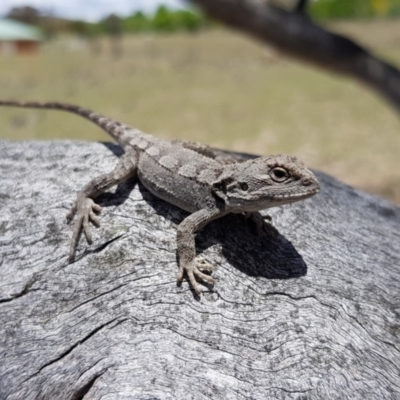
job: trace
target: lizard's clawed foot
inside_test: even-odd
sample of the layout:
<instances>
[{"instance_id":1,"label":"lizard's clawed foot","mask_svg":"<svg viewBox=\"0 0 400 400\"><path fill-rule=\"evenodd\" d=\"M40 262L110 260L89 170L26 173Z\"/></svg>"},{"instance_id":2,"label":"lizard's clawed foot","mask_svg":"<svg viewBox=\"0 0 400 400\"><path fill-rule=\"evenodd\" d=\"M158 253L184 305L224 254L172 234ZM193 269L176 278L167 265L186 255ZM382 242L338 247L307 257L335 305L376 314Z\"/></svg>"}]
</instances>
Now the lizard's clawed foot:
<instances>
[{"instance_id":1,"label":"lizard's clawed foot","mask_svg":"<svg viewBox=\"0 0 400 400\"><path fill-rule=\"evenodd\" d=\"M182 282L185 272L190 283L193 289L197 295L201 295L201 288L197 281L202 281L209 284L213 285L215 283L215 279L208 275L202 272L212 272L214 269L214 267L201 257L195 257L187 266L181 265L179 269L177 280L178 284Z\"/></svg>"},{"instance_id":2,"label":"lizard's clawed foot","mask_svg":"<svg viewBox=\"0 0 400 400\"><path fill-rule=\"evenodd\" d=\"M97 205L91 198L85 197L76 201L67 215L67 221L70 222L73 218L76 213L77 217L73 229L73 233L71 241L69 257L69 262L73 261L81 230L83 229L87 242L90 244L92 243L92 236L89 223L90 222L98 228L100 226L100 222L95 213L100 213L102 209L99 205Z\"/></svg>"}]
</instances>

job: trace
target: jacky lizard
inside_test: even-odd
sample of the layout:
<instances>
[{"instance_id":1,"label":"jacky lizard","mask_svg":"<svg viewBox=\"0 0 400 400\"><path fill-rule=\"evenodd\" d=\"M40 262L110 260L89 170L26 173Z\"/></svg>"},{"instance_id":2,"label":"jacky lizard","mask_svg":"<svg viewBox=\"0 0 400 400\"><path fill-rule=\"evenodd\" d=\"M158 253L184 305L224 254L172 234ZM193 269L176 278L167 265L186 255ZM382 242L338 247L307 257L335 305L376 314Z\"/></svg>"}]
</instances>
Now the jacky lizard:
<instances>
[{"instance_id":1,"label":"jacky lizard","mask_svg":"<svg viewBox=\"0 0 400 400\"><path fill-rule=\"evenodd\" d=\"M214 284L214 278L203 272L211 272L214 268L202 258L196 256L195 233L212 221L229 213L243 213L254 220L259 230L263 228L264 218L258 211L268 208L303 200L316 194L319 190L319 182L311 171L296 157L288 155L273 155L240 162L225 164L219 163L210 148L190 142L162 140L92 111L75 105L53 102L40 103L34 102L0 101L0 106L9 106L45 109L55 109L75 113L84 117L101 127L123 147L125 152L113 170L92 180L78 193L77 198L67 216L69 222L76 216L70 248L69 261L73 261L82 229L88 243L93 243L89 223L99 226L100 222L95 213L101 212L101 207L93 200L109 188L122 182L131 177L136 177L154 195L191 213L179 225L177 231L177 248L179 260L178 284L182 281L185 273L195 292L200 295L201 291L198 281Z\"/></svg>"}]
</instances>

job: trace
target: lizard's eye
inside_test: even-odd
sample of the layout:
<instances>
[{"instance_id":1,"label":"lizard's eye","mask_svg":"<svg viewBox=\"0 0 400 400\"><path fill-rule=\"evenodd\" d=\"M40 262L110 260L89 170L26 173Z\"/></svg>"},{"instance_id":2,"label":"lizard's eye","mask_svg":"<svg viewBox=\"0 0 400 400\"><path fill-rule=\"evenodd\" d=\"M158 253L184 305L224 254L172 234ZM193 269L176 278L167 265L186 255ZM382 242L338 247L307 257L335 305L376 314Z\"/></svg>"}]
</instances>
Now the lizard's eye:
<instances>
[{"instance_id":1,"label":"lizard's eye","mask_svg":"<svg viewBox=\"0 0 400 400\"><path fill-rule=\"evenodd\" d=\"M277 182L283 182L289 178L289 175L285 169L281 167L275 167L269 173L272 179Z\"/></svg>"},{"instance_id":2,"label":"lizard's eye","mask_svg":"<svg viewBox=\"0 0 400 400\"><path fill-rule=\"evenodd\" d=\"M240 189L244 191L247 191L249 188L248 184L244 182L240 183Z\"/></svg>"}]
</instances>

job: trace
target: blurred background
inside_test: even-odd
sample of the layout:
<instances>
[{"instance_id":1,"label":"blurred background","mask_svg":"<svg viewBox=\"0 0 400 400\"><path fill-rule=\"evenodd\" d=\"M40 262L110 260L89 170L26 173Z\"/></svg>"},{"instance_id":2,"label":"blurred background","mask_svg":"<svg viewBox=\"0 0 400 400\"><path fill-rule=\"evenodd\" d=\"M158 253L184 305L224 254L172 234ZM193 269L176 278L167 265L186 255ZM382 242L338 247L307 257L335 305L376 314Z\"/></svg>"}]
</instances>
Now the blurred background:
<instances>
[{"instance_id":1,"label":"blurred background","mask_svg":"<svg viewBox=\"0 0 400 400\"><path fill-rule=\"evenodd\" d=\"M162 138L178 138L206 143L221 148L263 155L275 153L291 153L303 159L308 166L322 170L353 186L382 196L400 205L400 121L397 112L374 92L355 81L282 56L279 52L243 35L224 28L221 23L207 19L199 10L181 0L90 0L2 0L0 6L0 99L59 101L80 104ZM387 61L400 66L400 0L313 0L309 6L309 15L317 22L356 41ZM75 139L109 141L109 137L95 126L74 115L62 112L0 108L0 138L15 140ZM273 0L275 5L289 10L297 0Z\"/></svg>"}]
</instances>

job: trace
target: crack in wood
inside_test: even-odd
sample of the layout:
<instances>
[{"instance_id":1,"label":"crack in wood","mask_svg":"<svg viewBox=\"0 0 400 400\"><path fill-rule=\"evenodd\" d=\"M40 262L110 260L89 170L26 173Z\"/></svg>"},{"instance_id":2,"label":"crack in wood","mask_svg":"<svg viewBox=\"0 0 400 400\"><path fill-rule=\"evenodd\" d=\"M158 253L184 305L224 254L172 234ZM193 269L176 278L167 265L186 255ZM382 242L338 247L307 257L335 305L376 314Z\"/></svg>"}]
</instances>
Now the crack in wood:
<instances>
[{"instance_id":1,"label":"crack in wood","mask_svg":"<svg viewBox=\"0 0 400 400\"><path fill-rule=\"evenodd\" d=\"M82 339L77 342L69 348L69 349L65 351L56 358L50 361L45 364L35 373L21 383L22 384L30 380L40 374L40 372L49 366L59 361L63 358L67 356L69 354L77 347L88 340L101 330L106 327L110 325L117 320L118 320L119 317L117 317L107 322L98 327L91 332Z\"/></svg>"}]
</instances>

